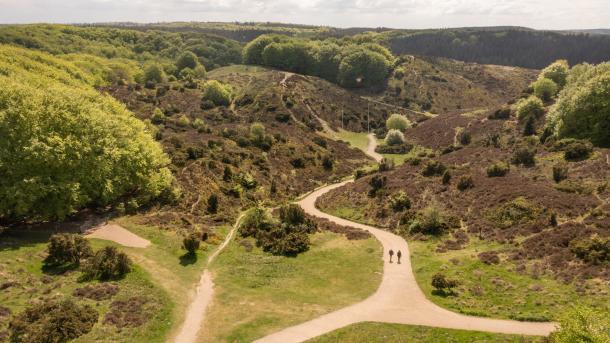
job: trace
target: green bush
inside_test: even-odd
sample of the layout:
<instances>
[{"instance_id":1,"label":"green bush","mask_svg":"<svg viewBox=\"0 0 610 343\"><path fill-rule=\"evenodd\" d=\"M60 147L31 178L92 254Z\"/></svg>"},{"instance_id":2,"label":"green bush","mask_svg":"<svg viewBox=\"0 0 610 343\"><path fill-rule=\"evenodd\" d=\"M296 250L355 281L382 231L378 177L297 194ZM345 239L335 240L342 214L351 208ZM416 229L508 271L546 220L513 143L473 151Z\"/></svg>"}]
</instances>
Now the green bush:
<instances>
[{"instance_id":1,"label":"green bush","mask_svg":"<svg viewBox=\"0 0 610 343\"><path fill-rule=\"evenodd\" d=\"M387 119L386 124L386 128L389 130L397 130L401 132L403 132L408 128L411 126L410 122L407 117L400 114L393 114Z\"/></svg>"},{"instance_id":2,"label":"green bush","mask_svg":"<svg viewBox=\"0 0 610 343\"><path fill-rule=\"evenodd\" d=\"M189 117L185 114L183 114L179 116L176 122L178 126L182 127L186 127L190 126L191 122Z\"/></svg>"},{"instance_id":3,"label":"green bush","mask_svg":"<svg viewBox=\"0 0 610 343\"><path fill-rule=\"evenodd\" d=\"M606 311L602 310L578 306L562 314L559 323L558 329L550 335L550 341L554 343L605 343L610 342L610 317Z\"/></svg>"},{"instance_id":4,"label":"green bush","mask_svg":"<svg viewBox=\"0 0 610 343\"><path fill-rule=\"evenodd\" d=\"M457 183L456 188L461 191L465 191L466 190L474 187L474 184L473 179L471 175L463 175L465 176L461 176Z\"/></svg>"},{"instance_id":5,"label":"green bush","mask_svg":"<svg viewBox=\"0 0 610 343\"><path fill-rule=\"evenodd\" d=\"M554 82L560 91L565 85L569 72L569 66L566 60L559 60L544 68L538 77L548 79Z\"/></svg>"},{"instance_id":6,"label":"green bush","mask_svg":"<svg viewBox=\"0 0 610 343\"><path fill-rule=\"evenodd\" d=\"M558 87L556 83L549 79L545 78L539 78L538 80L532 83L532 86L534 91L534 95L544 101L549 101L556 95L558 91Z\"/></svg>"},{"instance_id":7,"label":"green bush","mask_svg":"<svg viewBox=\"0 0 610 343\"><path fill-rule=\"evenodd\" d=\"M124 253L119 251L116 247L108 246L96 252L93 258L89 259L86 264L84 270L84 274L85 278L90 279L108 280L113 279L120 279L126 274L131 271L131 265L132 263L128 256Z\"/></svg>"},{"instance_id":8,"label":"green bush","mask_svg":"<svg viewBox=\"0 0 610 343\"><path fill-rule=\"evenodd\" d=\"M538 119L543 115L544 111L544 105L538 97L534 96L529 97L524 99L519 100L514 106L515 112L520 123L524 123L530 118Z\"/></svg>"},{"instance_id":9,"label":"green bush","mask_svg":"<svg viewBox=\"0 0 610 343\"><path fill-rule=\"evenodd\" d=\"M502 177L506 175L509 171L511 166L507 163L503 162L498 162L491 165L487 168L487 176L490 177Z\"/></svg>"},{"instance_id":10,"label":"green bush","mask_svg":"<svg viewBox=\"0 0 610 343\"><path fill-rule=\"evenodd\" d=\"M391 146L395 146L404 144L405 140L404 141L404 136L401 131L395 129L391 129L387 134L384 141L386 145Z\"/></svg>"},{"instance_id":11,"label":"green bush","mask_svg":"<svg viewBox=\"0 0 610 343\"><path fill-rule=\"evenodd\" d=\"M405 192L401 191L398 191L389 196L388 200L391 208L396 212L411 208L411 201Z\"/></svg>"},{"instance_id":12,"label":"green bush","mask_svg":"<svg viewBox=\"0 0 610 343\"><path fill-rule=\"evenodd\" d=\"M511 110L510 107L505 107L498 109L488 116L489 119L496 120L500 120L509 119L511 114Z\"/></svg>"},{"instance_id":13,"label":"green bush","mask_svg":"<svg viewBox=\"0 0 610 343\"><path fill-rule=\"evenodd\" d=\"M162 124L165 120L165 116L162 111L158 108L155 108L151 117L151 122L155 124Z\"/></svg>"},{"instance_id":14,"label":"green bush","mask_svg":"<svg viewBox=\"0 0 610 343\"><path fill-rule=\"evenodd\" d=\"M359 48L348 53L342 60L339 66L338 81L340 85L348 88L361 87L368 87L382 82L387 77L391 63L382 54L365 49Z\"/></svg>"},{"instance_id":15,"label":"green bush","mask_svg":"<svg viewBox=\"0 0 610 343\"><path fill-rule=\"evenodd\" d=\"M163 82L165 78L165 74L163 70L159 65L152 63L145 66L144 71L144 75L143 82L146 83L158 83Z\"/></svg>"},{"instance_id":16,"label":"green bush","mask_svg":"<svg viewBox=\"0 0 610 343\"><path fill-rule=\"evenodd\" d=\"M217 213L218 209L218 204L219 202L218 197L216 194L212 194L208 197L207 204L207 212L211 214L213 214Z\"/></svg>"},{"instance_id":17,"label":"green bush","mask_svg":"<svg viewBox=\"0 0 610 343\"><path fill-rule=\"evenodd\" d=\"M184 237L183 242L183 249L185 249L189 255L195 255L200 246L201 238L201 234L196 232L193 232Z\"/></svg>"},{"instance_id":18,"label":"green bush","mask_svg":"<svg viewBox=\"0 0 610 343\"><path fill-rule=\"evenodd\" d=\"M536 148L525 145L517 147L513 153L512 162L513 164L518 165L531 166L535 165Z\"/></svg>"},{"instance_id":19,"label":"green bush","mask_svg":"<svg viewBox=\"0 0 610 343\"><path fill-rule=\"evenodd\" d=\"M597 265L606 263L610 261L610 237L603 238L595 235L587 239L579 240L574 240L570 242L570 249L577 257L585 261L585 262Z\"/></svg>"},{"instance_id":20,"label":"green bush","mask_svg":"<svg viewBox=\"0 0 610 343\"><path fill-rule=\"evenodd\" d=\"M88 305L81 305L76 303L71 299L59 301L47 301L30 306L23 311L12 318L9 325L10 339L11 343L36 343L67 342L89 333L98 320L98 312Z\"/></svg>"},{"instance_id":21,"label":"green bush","mask_svg":"<svg viewBox=\"0 0 610 343\"><path fill-rule=\"evenodd\" d=\"M458 135L458 141L461 145L465 146L470 144L472 139L471 134L470 132L466 131L461 131Z\"/></svg>"},{"instance_id":22,"label":"green bush","mask_svg":"<svg viewBox=\"0 0 610 343\"><path fill-rule=\"evenodd\" d=\"M538 218L542 212L540 208L523 197L518 197L509 202L503 204L487 212L486 215L489 219L497 224L501 227L509 227L530 222Z\"/></svg>"},{"instance_id":23,"label":"green bush","mask_svg":"<svg viewBox=\"0 0 610 343\"><path fill-rule=\"evenodd\" d=\"M371 187L368 194L371 198L372 197L376 196L379 192L381 190L386 186L387 180L386 176L382 175L376 174L369 180L369 184Z\"/></svg>"},{"instance_id":24,"label":"green bush","mask_svg":"<svg viewBox=\"0 0 610 343\"><path fill-rule=\"evenodd\" d=\"M452 226L447 216L438 204L431 204L417 213L414 219L410 224L408 229L411 234L420 233L428 235L440 236L448 232Z\"/></svg>"},{"instance_id":25,"label":"green bush","mask_svg":"<svg viewBox=\"0 0 610 343\"><path fill-rule=\"evenodd\" d=\"M239 230L240 234L244 237L254 237L257 245L267 252L277 255L293 256L305 251L309 248L309 238L308 234L315 232L316 228L315 224L306 217L304 212L297 204L288 204L279 208L280 218L279 222L273 219L264 208L258 207L252 209L248 211L242 220Z\"/></svg>"},{"instance_id":26,"label":"green bush","mask_svg":"<svg viewBox=\"0 0 610 343\"><path fill-rule=\"evenodd\" d=\"M218 81L214 80L211 80L206 82L203 86L203 90L202 107L208 101L212 102L216 106L227 106L231 103L232 91L231 87L228 85L224 85Z\"/></svg>"},{"instance_id":27,"label":"green bush","mask_svg":"<svg viewBox=\"0 0 610 343\"><path fill-rule=\"evenodd\" d=\"M82 236L78 234L60 233L62 234L55 234L51 236L47 247L48 255L45 259L45 264L50 265L59 265L68 264L79 265L81 261L91 257L93 253L88 240L87 240Z\"/></svg>"},{"instance_id":28,"label":"green bush","mask_svg":"<svg viewBox=\"0 0 610 343\"><path fill-rule=\"evenodd\" d=\"M573 140L565 146L564 151L564 158L569 161L575 161L587 159L591 154L593 150L592 144L590 142L581 140Z\"/></svg>"},{"instance_id":29,"label":"green bush","mask_svg":"<svg viewBox=\"0 0 610 343\"><path fill-rule=\"evenodd\" d=\"M446 293L444 292L452 293L454 288L458 286L459 282L455 280L447 278L443 273L437 273L432 276L431 284L437 292Z\"/></svg>"},{"instance_id":30,"label":"green bush","mask_svg":"<svg viewBox=\"0 0 610 343\"><path fill-rule=\"evenodd\" d=\"M553 180L557 183L558 183L566 179L567 179L569 169L567 165L563 163L558 163L553 166L553 172L552 170L553 176Z\"/></svg>"},{"instance_id":31,"label":"green bush","mask_svg":"<svg viewBox=\"0 0 610 343\"><path fill-rule=\"evenodd\" d=\"M429 160L425 165L421 172L423 176L429 177L432 176L441 176L446 170L447 169L445 165L438 161L434 160Z\"/></svg>"}]
</instances>

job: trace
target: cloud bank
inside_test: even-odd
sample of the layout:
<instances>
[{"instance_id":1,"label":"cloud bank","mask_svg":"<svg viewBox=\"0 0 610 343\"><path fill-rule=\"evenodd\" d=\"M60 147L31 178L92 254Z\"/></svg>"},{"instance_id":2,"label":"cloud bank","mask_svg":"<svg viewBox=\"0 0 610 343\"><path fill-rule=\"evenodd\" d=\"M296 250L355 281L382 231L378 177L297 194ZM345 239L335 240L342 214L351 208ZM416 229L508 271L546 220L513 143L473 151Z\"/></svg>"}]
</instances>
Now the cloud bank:
<instances>
[{"instance_id":1,"label":"cloud bank","mask_svg":"<svg viewBox=\"0 0 610 343\"><path fill-rule=\"evenodd\" d=\"M206 0L0 0L0 23L62 22L69 23L130 21L141 22L180 21L265 21L348 27L436 28L444 27L514 25L543 29L570 29L610 27L610 1L605 0L388 0Z\"/></svg>"}]
</instances>

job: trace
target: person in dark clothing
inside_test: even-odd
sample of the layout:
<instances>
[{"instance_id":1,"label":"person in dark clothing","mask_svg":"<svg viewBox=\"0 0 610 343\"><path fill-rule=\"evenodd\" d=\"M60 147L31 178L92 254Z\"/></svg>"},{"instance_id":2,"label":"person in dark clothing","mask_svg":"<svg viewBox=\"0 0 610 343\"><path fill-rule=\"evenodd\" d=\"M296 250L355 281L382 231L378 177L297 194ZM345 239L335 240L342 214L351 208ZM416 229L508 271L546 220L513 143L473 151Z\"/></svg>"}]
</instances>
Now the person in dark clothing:
<instances>
[{"instance_id":1,"label":"person in dark clothing","mask_svg":"<svg viewBox=\"0 0 610 343\"><path fill-rule=\"evenodd\" d=\"M397 255L398 262L396 263L400 264L401 263L400 261L402 254L400 250L398 250L396 255Z\"/></svg>"},{"instance_id":2,"label":"person in dark clothing","mask_svg":"<svg viewBox=\"0 0 610 343\"><path fill-rule=\"evenodd\" d=\"M392 258L394 254L394 252L391 248L389 251L390 261L391 264L392 262Z\"/></svg>"}]
</instances>

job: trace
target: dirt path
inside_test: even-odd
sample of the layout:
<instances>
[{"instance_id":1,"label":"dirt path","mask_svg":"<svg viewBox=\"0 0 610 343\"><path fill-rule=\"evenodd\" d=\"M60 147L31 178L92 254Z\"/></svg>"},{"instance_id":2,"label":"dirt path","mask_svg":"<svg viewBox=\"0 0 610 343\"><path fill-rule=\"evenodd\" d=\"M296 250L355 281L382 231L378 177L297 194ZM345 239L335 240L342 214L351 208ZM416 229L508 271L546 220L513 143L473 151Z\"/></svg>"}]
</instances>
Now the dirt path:
<instances>
[{"instance_id":1,"label":"dirt path","mask_svg":"<svg viewBox=\"0 0 610 343\"><path fill-rule=\"evenodd\" d=\"M186 314L185 319L179 332L172 341L175 343L195 343L203 325L207 308L213 298L214 289L214 285L211 274L209 270L209 265L224 248L228 245L235 233L241 219L241 215L223 242L208 258L207 265L201 277L197 287L195 296L190 304Z\"/></svg>"},{"instance_id":2,"label":"dirt path","mask_svg":"<svg viewBox=\"0 0 610 343\"><path fill-rule=\"evenodd\" d=\"M367 135L368 141L367 149L366 149L365 153L372 158L377 162L381 162L383 158L383 156L375 151L375 150L377 146L377 140L375 135L371 133Z\"/></svg>"},{"instance_id":3,"label":"dirt path","mask_svg":"<svg viewBox=\"0 0 610 343\"><path fill-rule=\"evenodd\" d=\"M257 342L276 342L280 343L301 342L355 323L367 321L406 324L512 334L535 335L547 335L555 329L556 323L524 322L467 316L455 313L442 308L429 301L418 285L412 270L407 242L401 237L380 229L333 216L322 212L315 207L316 200L325 193L354 181L350 180L318 189L302 199L298 203L308 214L329 220L340 225L356 227L371 232L381 243L384 250L384 272L381 284L375 294L361 302L295 326L287 328L256 341ZM401 264L391 263L386 259L389 249L402 251L403 260ZM367 153L376 159L380 156L371 154L376 143L375 137L369 134L369 145Z\"/></svg>"},{"instance_id":4,"label":"dirt path","mask_svg":"<svg viewBox=\"0 0 610 343\"><path fill-rule=\"evenodd\" d=\"M89 230L90 231L84 236L88 238L94 238L112 241L127 247L144 248L150 246L151 242L129 231L117 224L112 224L106 223Z\"/></svg>"}]
</instances>

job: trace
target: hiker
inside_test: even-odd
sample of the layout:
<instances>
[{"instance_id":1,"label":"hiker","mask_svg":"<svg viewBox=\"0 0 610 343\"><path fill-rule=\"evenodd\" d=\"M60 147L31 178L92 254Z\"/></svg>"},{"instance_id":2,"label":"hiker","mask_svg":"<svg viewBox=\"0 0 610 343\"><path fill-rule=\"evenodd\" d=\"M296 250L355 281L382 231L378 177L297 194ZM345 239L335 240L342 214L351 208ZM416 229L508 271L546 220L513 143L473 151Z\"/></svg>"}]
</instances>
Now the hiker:
<instances>
[{"instance_id":1,"label":"hiker","mask_svg":"<svg viewBox=\"0 0 610 343\"><path fill-rule=\"evenodd\" d=\"M389 251L390 261L391 264L392 262L392 258L394 254L394 252L391 248Z\"/></svg>"},{"instance_id":2,"label":"hiker","mask_svg":"<svg viewBox=\"0 0 610 343\"><path fill-rule=\"evenodd\" d=\"M396 263L400 264L401 263L400 261L402 254L400 250L398 250L396 255L397 255L398 262Z\"/></svg>"}]
</instances>

